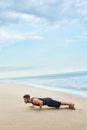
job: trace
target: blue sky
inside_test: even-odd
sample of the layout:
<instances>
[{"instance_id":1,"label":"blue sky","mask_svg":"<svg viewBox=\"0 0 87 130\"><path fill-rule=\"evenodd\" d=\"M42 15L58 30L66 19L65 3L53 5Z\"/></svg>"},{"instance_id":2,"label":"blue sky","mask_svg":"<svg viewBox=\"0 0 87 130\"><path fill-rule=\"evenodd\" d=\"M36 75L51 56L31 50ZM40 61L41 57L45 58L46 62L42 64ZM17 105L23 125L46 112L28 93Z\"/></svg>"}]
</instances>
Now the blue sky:
<instances>
[{"instance_id":1,"label":"blue sky","mask_svg":"<svg viewBox=\"0 0 87 130\"><path fill-rule=\"evenodd\" d=\"M22 76L39 75L44 74L59 73L68 72L79 71L83 71L87 70L87 57L86 59L87 53L87 24L86 26L87 20L87 1L85 0L18 0L0 0L0 77L7 77Z\"/></svg>"}]
</instances>

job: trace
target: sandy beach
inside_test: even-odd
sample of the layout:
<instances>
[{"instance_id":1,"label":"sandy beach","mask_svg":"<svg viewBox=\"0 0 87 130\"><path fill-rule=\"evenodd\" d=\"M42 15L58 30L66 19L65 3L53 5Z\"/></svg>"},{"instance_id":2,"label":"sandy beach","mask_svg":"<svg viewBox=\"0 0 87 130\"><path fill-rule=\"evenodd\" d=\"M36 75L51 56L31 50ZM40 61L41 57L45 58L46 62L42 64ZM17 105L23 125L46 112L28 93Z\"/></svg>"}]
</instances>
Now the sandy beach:
<instances>
[{"instance_id":1,"label":"sandy beach","mask_svg":"<svg viewBox=\"0 0 87 130\"><path fill-rule=\"evenodd\" d=\"M43 89L33 87L29 86L16 84L4 83L0 83L0 130L87 130L87 98L84 98L74 95L61 92L51 91ZM24 98L22 98L24 94L30 94L33 98L34 96L41 97L50 97L57 100L63 101L72 102L75 104L76 110L71 110L67 108L63 107L62 107L59 109L51 108L46 107L48 106L44 106L40 112L38 109L38 107L33 108L35 109L30 108L30 105L28 104L24 104L23 99Z\"/></svg>"}]
</instances>

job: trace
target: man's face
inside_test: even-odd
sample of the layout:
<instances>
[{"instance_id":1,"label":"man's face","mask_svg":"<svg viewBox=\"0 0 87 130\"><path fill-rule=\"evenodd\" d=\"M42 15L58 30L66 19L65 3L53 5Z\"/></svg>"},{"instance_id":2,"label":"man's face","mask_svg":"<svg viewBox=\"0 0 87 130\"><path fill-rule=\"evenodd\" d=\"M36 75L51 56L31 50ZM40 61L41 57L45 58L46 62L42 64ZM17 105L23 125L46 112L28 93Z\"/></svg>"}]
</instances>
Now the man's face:
<instances>
[{"instance_id":1,"label":"man's face","mask_svg":"<svg viewBox=\"0 0 87 130\"><path fill-rule=\"evenodd\" d=\"M28 98L24 98L24 101L25 103L29 103L29 99Z\"/></svg>"}]
</instances>

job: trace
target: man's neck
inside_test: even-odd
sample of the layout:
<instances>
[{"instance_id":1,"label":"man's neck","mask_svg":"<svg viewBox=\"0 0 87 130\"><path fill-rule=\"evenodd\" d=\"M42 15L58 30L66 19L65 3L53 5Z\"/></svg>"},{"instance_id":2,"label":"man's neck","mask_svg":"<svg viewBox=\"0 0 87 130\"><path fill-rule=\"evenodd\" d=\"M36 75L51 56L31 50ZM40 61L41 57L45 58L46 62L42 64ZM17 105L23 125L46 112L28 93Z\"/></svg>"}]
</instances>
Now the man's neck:
<instances>
[{"instance_id":1,"label":"man's neck","mask_svg":"<svg viewBox=\"0 0 87 130\"><path fill-rule=\"evenodd\" d=\"M30 97L29 102L32 103L31 99L32 100Z\"/></svg>"}]
</instances>

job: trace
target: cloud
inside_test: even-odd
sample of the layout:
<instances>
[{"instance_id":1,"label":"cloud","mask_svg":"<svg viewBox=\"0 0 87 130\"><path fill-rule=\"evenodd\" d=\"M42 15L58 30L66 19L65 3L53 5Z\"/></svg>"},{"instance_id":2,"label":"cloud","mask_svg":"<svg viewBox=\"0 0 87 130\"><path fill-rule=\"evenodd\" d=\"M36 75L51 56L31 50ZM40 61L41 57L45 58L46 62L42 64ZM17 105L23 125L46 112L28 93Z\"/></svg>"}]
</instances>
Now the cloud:
<instances>
[{"instance_id":1,"label":"cloud","mask_svg":"<svg viewBox=\"0 0 87 130\"><path fill-rule=\"evenodd\" d=\"M24 2L25 6L21 8L21 12L24 12L28 14L32 14L38 17L47 19L50 22L54 22L54 23L58 21L59 22L64 20L67 19L68 21L71 20L78 18L80 21L82 17L84 22L85 18L87 18L87 1L85 0L84 1L78 0L69 0L71 1L67 0L39 0L35 1L35 0L30 1L28 0Z\"/></svg>"},{"instance_id":2,"label":"cloud","mask_svg":"<svg viewBox=\"0 0 87 130\"><path fill-rule=\"evenodd\" d=\"M18 67L5 66L0 66L0 72L15 71L28 70L35 69L35 67L30 66Z\"/></svg>"},{"instance_id":3,"label":"cloud","mask_svg":"<svg viewBox=\"0 0 87 130\"><path fill-rule=\"evenodd\" d=\"M38 25L39 24L40 26L40 23L45 22L47 21L45 19L41 19L38 17L36 17L33 13L32 15L30 14L19 12L11 11L7 11L9 12L4 12L0 14L3 16L3 22L6 24L15 24L20 23L18 24L22 23L23 25L23 23L31 25Z\"/></svg>"},{"instance_id":4,"label":"cloud","mask_svg":"<svg viewBox=\"0 0 87 130\"><path fill-rule=\"evenodd\" d=\"M1 29L0 30L0 46L4 46L8 45L13 44L18 41L27 40L42 40L45 38L39 34L41 32L33 34L27 31L25 32L23 32L22 28L20 32L17 27L19 26L27 28L32 28L32 31L40 30L40 28L47 30L49 25L49 28L58 28L62 26L68 26L68 25L77 23L80 21L81 24L86 24L87 22L87 1L85 0L63 0L18 0L20 1L14 0L0 0L0 26L3 27L3 26L7 28ZM8 28L12 25L15 29L16 26L16 31ZM72 42L72 40L68 39L70 40L66 40L67 45L68 44Z\"/></svg>"},{"instance_id":5,"label":"cloud","mask_svg":"<svg viewBox=\"0 0 87 130\"><path fill-rule=\"evenodd\" d=\"M36 22L39 24L41 20L41 22L43 26L44 22L49 22L49 24L51 23L55 24L56 23L63 23L64 20L70 21L76 19L81 20L83 23L87 21L87 1L85 0L84 1L80 0L48 0L18 0L20 1L14 0L10 0L4 1L6 0L1 0L0 3L0 10L1 14L0 19L0 23L7 24L5 23L10 24L10 22L14 23L21 22L26 22L30 24L35 21Z\"/></svg>"},{"instance_id":6,"label":"cloud","mask_svg":"<svg viewBox=\"0 0 87 130\"><path fill-rule=\"evenodd\" d=\"M21 66L17 67L5 66L0 66L0 78L3 79L1 78L6 78L19 77L30 76L34 76L40 74L42 74L42 70L43 70L43 74L46 72L41 68L39 66L35 65L36 66Z\"/></svg>"},{"instance_id":7,"label":"cloud","mask_svg":"<svg viewBox=\"0 0 87 130\"><path fill-rule=\"evenodd\" d=\"M3 29L0 29L0 47L9 46L7 45L13 44L18 41L29 40L42 40L45 39L41 36L40 35L27 32L25 33L26 32L15 31Z\"/></svg>"},{"instance_id":8,"label":"cloud","mask_svg":"<svg viewBox=\"0 0 87 130\"><path fill-rule=\"evenodd\" d=\"M87 35L81 35L83 36L79 36L78 35L77 40L83 41L87 41Z\"/></svg>"},{"instance_id":9,"label":"cloud","mask_svg":"<svg viewBox=\"0 0 87 130\"><path fill-rule=\"evenodd\" d=\"M64 41L64 43L65 45L69 45L73 43L74 39L68 39Z\"/></svg>"},{"instance_id":10,"label":"cloud","mask_svg":"<svg viewBox=\"0 0 87 130\"><path fill-rule=\"evenodd\" d=\"M68 39L65 39L64 41L64 45L69 45L73 43L77 43L77 41L81 41L79 42L84 41L86 41L87 43L87 31L83 32L79 35L72 37Z\"/></svg>"},{"instance_id":11,"label":"cloud","mask_svg":"<svg viewBox=\"0 0 87 130\"><path fill-rule=\"evenodd\" d=\"M11 7L12 5L12 1L10 0L0 0L0 10L2 11L7 9Z\"/></svg>"}]
</instances>

